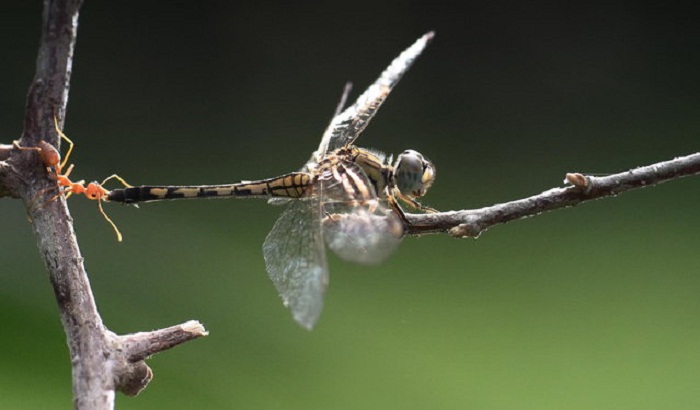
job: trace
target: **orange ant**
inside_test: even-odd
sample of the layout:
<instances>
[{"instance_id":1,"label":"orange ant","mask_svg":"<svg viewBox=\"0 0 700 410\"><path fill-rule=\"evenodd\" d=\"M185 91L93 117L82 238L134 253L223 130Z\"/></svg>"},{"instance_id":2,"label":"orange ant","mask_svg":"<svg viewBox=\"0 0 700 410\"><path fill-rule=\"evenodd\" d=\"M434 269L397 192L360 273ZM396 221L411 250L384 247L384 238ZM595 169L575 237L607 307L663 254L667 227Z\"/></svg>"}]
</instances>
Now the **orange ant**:
<instances>
[{"instance_id":1,"label":"orange ant","mask_svg":"<svg viewBox=\"0 0 700 410\"><path fill-rule=\"evenodd\" d=\"M125 180L116 174L109 176L100 183L95 181L91 182L86 185L84 180L73 182L68 178L74 167L72 163L63 174L62 171L68 161L74 147L74 143L59 129L56 117L54 115L54 122L56 133L70 145L63 161L58 150L50 144L43 140L39 141L36 147L22 147L16 140L13 144L15 148L22 150L30 150L38 152L42 161L48 172L55 173L56 180L60 192L47 202L50 202L65 194L68 199L72 194L84 195L89 199L98 201L98 208L104 217L113 228L117 236L118 241L122 242L122 236L116 225L108 216L104 210L101 203L109 192L102 186L108 181L112 179L116 179L126 187L132 187Z\"/></svg>"}]
</instances>

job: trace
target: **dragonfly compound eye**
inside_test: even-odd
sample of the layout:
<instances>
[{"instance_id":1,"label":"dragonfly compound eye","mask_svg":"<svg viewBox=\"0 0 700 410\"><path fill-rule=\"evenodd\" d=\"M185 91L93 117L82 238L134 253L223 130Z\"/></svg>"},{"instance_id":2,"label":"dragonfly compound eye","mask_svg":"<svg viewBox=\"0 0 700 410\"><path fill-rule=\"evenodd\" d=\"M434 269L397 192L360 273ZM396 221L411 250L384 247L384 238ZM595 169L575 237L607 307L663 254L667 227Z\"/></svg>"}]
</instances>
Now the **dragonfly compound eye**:
<instances>
[{"instance_id":1,"label":"dragonfly compound eye","mask_svg":"<svg viewBox=\"0 0 700 410\"><path fill-rule=\"evenodd\" d=\"M394 172L396 185L400 192L412 198L418 198L424 196L434 181L435 177L435 168L433 164L421 154L413 150L405 150L397 159Z\"/></svg>"}]
</instances>

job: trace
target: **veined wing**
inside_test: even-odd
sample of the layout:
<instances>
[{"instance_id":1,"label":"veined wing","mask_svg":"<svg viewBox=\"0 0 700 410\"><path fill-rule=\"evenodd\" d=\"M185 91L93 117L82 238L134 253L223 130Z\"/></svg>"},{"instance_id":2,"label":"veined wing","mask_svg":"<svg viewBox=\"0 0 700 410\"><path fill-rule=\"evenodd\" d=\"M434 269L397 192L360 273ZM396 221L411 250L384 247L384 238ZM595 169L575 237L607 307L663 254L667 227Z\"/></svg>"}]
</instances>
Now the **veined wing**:
<instances>
[{"instance_id":1,"label":"veined wing","mask_svg":"<svg viewBox=\"0 0 700 410\"><path fill-rule=\"evenodd\" d=\"M389 65L375 82L360 96L354 104L332 119L324 134L319 146L312 156L311 161L318 162L328 152L352 143L366 127L392 89L422 52L433 37L435 32L429 32L421 37L412 45L404 51Z\"/></svg>"},{"instance_id":2,"label":"veined wing","mask_svg":"<svg viewBox=\"0 0 700 410\"><path fill-rule=\"evenodd\" d=\"M279 218L263 243L263 252L268 273L286 307L290 309L295 320L302 326L311 330L321 314L323 306L323 298L328 285L328 270L321 228L321 209L319 200L316 196L293 201Z\"/></svg>"}]
</instances>

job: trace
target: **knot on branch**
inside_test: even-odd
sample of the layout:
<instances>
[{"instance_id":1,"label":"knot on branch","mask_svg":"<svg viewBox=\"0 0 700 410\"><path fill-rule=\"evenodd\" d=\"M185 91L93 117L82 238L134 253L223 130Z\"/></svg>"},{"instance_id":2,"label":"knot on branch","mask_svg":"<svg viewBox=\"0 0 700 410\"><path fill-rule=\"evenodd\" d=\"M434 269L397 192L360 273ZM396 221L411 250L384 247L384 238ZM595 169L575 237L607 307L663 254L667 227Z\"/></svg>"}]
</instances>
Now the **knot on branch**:
<instances>
[{"instance_id":1,"label":"knot on branch","mask_svg":"<svg viewBox=\"0 0 700 410\"><path fill-rule=\"evenodd\" d=\"M143 361L133 362L129 362L123 357L118 363L114 370L114 374L115 378L114 382L116 391L120 391L127 396L137 396L142 390L146 388L148 384L153 378L153 373L149 366Z\"/></svg>"},{"instance_id":2,"label":"knot on branch","mask_svg":"<svg viewBox=\"0 0 700 410\"><path fill-rule=\"evenodd\" d=\"M480 224L472 222L466 222L449 229L449 235L458 238L468 238L468 237L476 239L487 228Z\"/></svg>"},{"instance_id":3,"label":"knot on branch","mask_svg":"<svg viewBox=\"0 0 700 410\"><path fill-rule=\"evenodd\" d=\"M580 173L566 173L564 182L570 184L574 186L582 189L586 189L590 186L590 182L588 178L584 175Z\"/></svg>"}]
</instances>

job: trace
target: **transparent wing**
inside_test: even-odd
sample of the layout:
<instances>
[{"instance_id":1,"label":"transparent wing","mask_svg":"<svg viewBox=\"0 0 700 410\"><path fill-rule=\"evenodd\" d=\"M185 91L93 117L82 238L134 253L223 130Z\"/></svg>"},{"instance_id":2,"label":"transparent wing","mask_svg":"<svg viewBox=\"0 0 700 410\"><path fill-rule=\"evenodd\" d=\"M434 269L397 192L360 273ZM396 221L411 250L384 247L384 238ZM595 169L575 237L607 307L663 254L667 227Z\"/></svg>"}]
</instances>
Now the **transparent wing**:
<instances>
[{"instance_id":1,"label":"transparent wing","mask_svg":"<svg viewBox=\"0 0 700 410\"><path fill-rule=\"evenodd\" d=\"M403 225L396 214L378 209L374 211L364 208L360 208L351 213L337 214L330 214L323 218L322 222L325 240L329 248L342 259L360 264L379 264L388 258L397 248L404 233Z\"/></svg>"},{"instance_id":2,"label":"transparent wing","mask_svg":"<svg viewBox=\"0 0 700 410\"><path fill-rule=\"evenodd\" d=\"M384 71L380 76L363 94L359 96L356 102L341 113L333 118L324 134L319 147L312 157L311 161L319 161L328 152L352 143L366 127L392 89L422 52L435 34L430 32L421 37L412 45L400 54Z\"/></svg>"},{"instance_id":3,"label":"transparent wing","mask_svg":"<svg viewBox=\"0 0 700 410\"><path fill-rule=\"evenodd\" d=\"M311 330L321 314L324 294L328 285L328 270L321 228L321 210L319 200L313 197L293 201L277 221L263 244L263 252L269 277L274 284L285 306L289 308L295 320L302 326Z\"/></svg>"},{"instance_id":4,"label":"transparent wing","mask_svg":"<svg viewBox=\"0 0 700 410\"><path fill-rule=\"evenodd\" d=\"M323 194L323 236L328 247L342 259L356 263L369 264L378 264L390 256L397 247L404 233L403 224L395 213L388 210L377 198L368 178L358 165L346 162L337 164L334 168L323 172L318 178Z\"/></svg>"}]
</instances>

